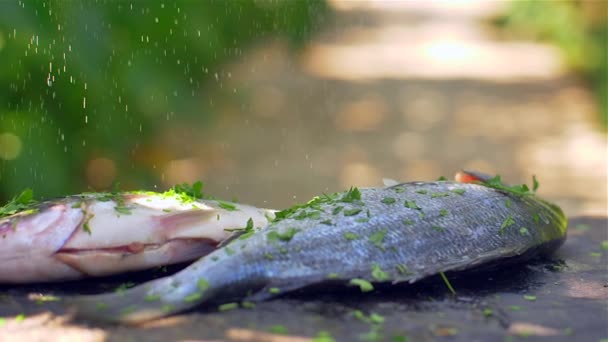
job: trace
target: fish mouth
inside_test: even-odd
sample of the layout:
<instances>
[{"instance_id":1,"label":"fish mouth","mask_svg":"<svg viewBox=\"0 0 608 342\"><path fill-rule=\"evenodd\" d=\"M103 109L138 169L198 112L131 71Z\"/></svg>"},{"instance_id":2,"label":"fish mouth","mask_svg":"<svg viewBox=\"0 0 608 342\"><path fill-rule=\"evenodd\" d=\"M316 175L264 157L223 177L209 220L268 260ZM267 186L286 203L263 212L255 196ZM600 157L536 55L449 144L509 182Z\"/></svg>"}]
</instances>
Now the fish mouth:
<instances>
[{"instance_id":1,"label":"fish mouth","mask_svg":"<svg viewBox=\"0 0 608 342\"><path fill-rule=\"evenodd\" d=\"M124 245L98 248L63 248L54 253L53 257L57 260L75 270L83 276L105 276L122 272L137 271L152 268L159 265L169 265L197 259L211 252L217 248L219 241L206 238L174 238L161 243L143 243L135 242Z\"/></svg>"}]
</instances>

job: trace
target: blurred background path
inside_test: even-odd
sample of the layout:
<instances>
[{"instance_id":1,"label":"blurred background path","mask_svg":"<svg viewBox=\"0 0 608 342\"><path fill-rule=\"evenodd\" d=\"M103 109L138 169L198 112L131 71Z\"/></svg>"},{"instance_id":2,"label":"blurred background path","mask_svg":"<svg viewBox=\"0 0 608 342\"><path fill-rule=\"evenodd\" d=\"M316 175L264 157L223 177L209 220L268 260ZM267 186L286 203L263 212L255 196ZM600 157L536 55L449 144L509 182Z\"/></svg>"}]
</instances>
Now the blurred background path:
<instances>
[{"instance_id":1,"label":"blurred background path","mask_svg":"<svg viewBox=\"0 0 608 342\"><path fill-rule=\"evenodd\" d=\"M280 43L262 46L225 71L225 86L236 94L218 103L222 115L218 124L205 133L204 146L195 158L176 161L167 170L168 183L197 179L203 174L212 193L228 197L237 194L241 200L273 207L284 207L294 201L304 201L317 194L352 186L379 186L383 177L405 180L432 180L441 175L450 176L461 167L502 174L504 179L516 183L529 182L533 173L541 180L540 194L563 205L569 214L606 214L607 145L590 92L577 77L565 71L557 48L536 43L503 39L487 20L504 10L507 2L485 2L331 1L336 16L299 56L294 56ZM173 143L178 149L182 140ZM210 157L217 148L216 158Z\"/></svg>"}]
</instances>

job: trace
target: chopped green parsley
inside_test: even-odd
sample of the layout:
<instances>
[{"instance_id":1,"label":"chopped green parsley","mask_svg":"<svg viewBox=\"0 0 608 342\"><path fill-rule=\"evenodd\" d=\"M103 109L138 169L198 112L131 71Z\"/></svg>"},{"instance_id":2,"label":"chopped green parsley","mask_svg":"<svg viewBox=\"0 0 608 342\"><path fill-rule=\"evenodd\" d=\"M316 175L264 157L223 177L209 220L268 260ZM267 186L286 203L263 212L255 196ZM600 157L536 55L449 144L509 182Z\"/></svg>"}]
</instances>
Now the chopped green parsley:
<instances>
[{"instance_id":1,"label":"chopped green parsley","mask_svg":"<svg viewBox=\"0 0 608 342\"><path fill-rule=\"evenodd\" d=\"M359 286L360 290L363 292L368 292L373 291L374 288L372 284L368 281L364 279L356 278L350 280L349 284L355 286Z\"/></svg>"},{"instance_id":2,"label":"chopped green parsley","mask_svg":"<svg viewBox=\"0 0 608 342\"><path fill-rule=\"evenodd\" d=\"M439 193L435 193L431 194L431 198L435 198L448 197L449 195L449 193L447 192L437 192Z\"/></svg>"},{"instance_id":3,"label":"chopped green parsley","mask_svg":"<svg viewBox=\"0 0 608 342\"><path fill-rule=\"evenodd\" d=\"M335 342L335 340L328 331L320 331L315 338L313 338L311 342Z\"/></svg>"},{"instance_id":4,"label":"chopped green parsley","mask_svg":"<svg viewBox=\"0 0 608 342\"><path fill-rule=\"evenodd\" d=\"M384 204L394 204L396 201L396 199L391 197L386 197L381 200L381 202Z\"/></svg>"},{"instance_id":5,"label":"chopped green parsley","mask_svg":"<svg viewBox=\"0 0 608 342\"><path fill-rule=\"evenodd\" d=\"M355 209L350 209L344 210L343 215L346 216L353 216L359 214L362 210L363 209L353 208Z\"/></svg>"},{"instance_id":6,"label":"chopped green parsley","mask_svg":"<svg viewBox=\"0 0 608 342\"><path fill-rule=\"evenodd\" d=\"M417 210L421 210L423 208L421 208L417 205L415 201L411 200L407 200L404 202L404 206L408 208Z\"/></svg>"},{"instance_id":7,"label":"chopped green parsley","mask_svg":"<svg viewBox=\"0 0 608 342\"><path fill-rule=\"evenodd\" d=\"M529 187L525 184L510 186L503 183L499 174L491 179L480 183L486 186L507 192L522 196L525 195L533 195L538 188L539 184L535 177L533 177L533 189L534 190L530 191Z\"/></svg>"},{"instance_id":8,"label":"chopped green parsley","mask_svg":"<svg viewBox=\"0 0 608 342\"><path fill-rule=\"evenodd\" d=\"M362 311L358 310L354 310L356 311L353 311L353 316L357 319L365 323L372 324L380 324L384 323L385 319L384 317L380 315L375 313L371 313L369 316L365 315Z\"/></svg>"},{"instance_id":9,"label":"chopped green parsley","mask_svg":"<svg viewBox=\"0 0 608 342\"><path fill-rule=\"evenodd\" d=\"M384 230L376 232L369 237L369 241L377 247L381 249L384 249L383 244L385 236L387 232L387 230Z\"/></svg>"},{"instance_id":10,"label":"chopped green parsley","mask_svg":"<svg viewBox=\"0 0 608 342\"><path fill-rule=\"evenodd\" d=\"M116 293L122 293L127 290L127 289L132 287L135 286L135 283L131 282L126 282L121 284L113 291Z\"/></svg>"},{"instance_id":11,"label":"chopped green parsley","mask_svg":"<svg viewBox=\"0 0 608 342\"><path fill-rule=\"evenodd\" d=\"M353 233L347 232L346 231L343 235L345 239L350 240L354 240L359 238L359 235Z\"/></svg>"},{"instance_id":12,"label":"chopped green parsley","mask_svg":"<svg viewBox=\"0 0 608 342\"><path fill-rule=\"evenodd\" d=\"M267 234L267 239L273 241L278 241L276 240L284 241L286 242L291 240L295 234L299 232L300 230L294 227L290 228L286 231L282 233L280 233L277 231L272 231Z\"/></svg>"},{"instance_id":13,"label":"chopped green parsley","mask_svg":"<svg viewBox=\"0 0 608 342\"><path fill-rule=\"evenodd\" d=\"M375 264L372 267L372 277L377 280L380 281L385 281L390 279L390 278L389 274L382 270L379 265Z\"/></svg>"},{"instance_id":14,"label":"chopped green parsley","mask_svg":"<svg viewBox=\"0 0 608 342\"><path fill-rule=\"evenodd\" d=\"M361 200L361 194L358 188L354 187L351 187L339 200L340 202L351 203L355 201Z\"/></svg>"},{"instance_id":15,"label":"chopped green parsley","mask_svg":"<svg viewBox=\"0 0 608 342\"><path fill-rule=\"evenodd\" d=\"M197 282L197 287L200 292L202 292L206 291L209 287L209 283L207 280L203 279L199 279Z\"/></svg>"},{"instance_id":16,"label":"chopped green parsley","mask_svg":"<svg viewBox=\"0 0 608 342\"><path fill-rule=\"evenodd\" d=\"M256 307L256 304L252 302L247 301L243 301L241 304L242 307L248 309L252 309Z\"/></svg>"},{"instance_id":17,"label":"chopped green parsley","mask_svg":"<svg viewBox=\"0 0 608 342\"><path fill-rule=\"evenodd\" d=\"M161 308L162 311L166 313L171 313L174 309L174 305L168 304L164 304Z\"/></svg>"},{"instance_id":18,"label":"chopped green parsley","mask_svg":"<svg viewBox=\"0 0 608 342\"><path fill-rule=\"evenodd\" d=\"M297 213L301 209L313 209L317 213L303 215L300 211L298 214L298 219L313 218L320 218L321 205L326 204L337 204L337 202L352 203L361 200L361 193L357 187L351 187L347 192L331 194L329 195L325 194L315 197L305 204L299 204L292 206L292 207L275 213L274 223L291 217ZM331 214L336 215L341 212L344 208L343 206L335 206Z\"/></svg>"},{"instance_id":19,"label":"chopped green parsley","mask_svg":"<svg viewBox=\"0 0 608 342\"><path fill-rule=\"evenodd\" d=\"M97 309L99 311L104 310L108 308L108 304L101 302L97 302L95 305L96 311Z\"/></svg>"},{"instance_id":20,"label":"chopped green parsley","mask_svg":"<svg viewBox=\"0 0 608 342\"><path fill-rule=\"evenodd\" d=\"M446 230L442 227L437 225L433 225L431 228L436 231L440 232L444 232Z\"/></svg>"},{"instance_id":21,"label":"chopped green parsley","mask_svg":"<svg viewBox=\"0 0 608 342\"><path fill-rule=\"evenodd\" d=\"M319 219L321 215L321 213L317 211L311 211L309 212L305 210L301 210L299 214L293 217L294 219L299 220L303 220L308 218L313 219Z\"/></svg>"},{"instance_id":22,"label":"chopped green parsley","mask_svg":"<svg viewBox=\"0 0 608 342\"><path fill-rule=\"evenodd\" d=\"M137 307L134 305L130 305L130 306L123 308L120 312L121 315L128 315L134 312L136 312L135 311Z\"/></svg>"},{"instance_id":23,"label":"chopped green parsley","mask_svg":"<svg viewBox=\"0 0 608 342\"><path fill-rule=\"evenodd\" d=\"M224 311L232 310L238 308L238 303L234 302L230 302L232 303L221 304L223 305L218 306L218 310L223 312Z\"/></svg>"},{"instance_id":24,"label":"chopped green parsley","mask_svg":"<svg viewBox=\"0 0 608 342\"><path fill-rule=\"evenodd\" d=\"M8 202L8 203L1 207L0 208L0 218L12 215L20 211L27 210L32 210L34 211L37 210L32 207L38 202L33 199L33 193L32 189L27 188Z\"/></svg>"},{"instance_id":25,"label":"chopped green parsley","mask_svg":"<svg viewBox=\"0 0 608 342\"><path fill-rule=\"evenodd\" d=\"M506 229L514 224L515 224L515 222L510 213L505 220L503 222L499 230L499 234L504 234L504 233Z\"/></svg>"},{"instance_id":26,"label":"chopped green parsley","mask_svg":"<svg viewBox=\"0 0 608 342\"><path fill-rule=\"evenodd\" d=\"M532 191L535 192L536 192L539 187L539 183L535 175L534 174L532 178L533 182L533 187Z\"/></svg>"},{"instance_id":27,"label":"chopped green parsley","mask_svg":"<svg viewBox=\"0 0 608 342\"><path fill-rule=\"evenodd\" d=\"M162 298L161 297L160 295L146 295L144 299L145 299L146 302L151 302L158 301Z\"/></svg>"},{"instance_id":28,"label":"chopped green parsley","mask_svg":"<svg viewBox=\"0 0 608 342\"><path fill-rule=\"evenodd\" d=\"M226 210L230 211L234 211L238 210L236 206L234 204L227 202L219 200L217 202L219 207Z\"/></svg>"},{"instance_id":29,"label":"chopped green parsley","mask_svg":"<svg viewBox=\"0 0 608 342\"><path fill-rule=\"evenodd\" d=\"M269 331L275 334L288 334L288 330L285 326L281 325L274 325L269 328Z\"/></svg>"},{"instance_id":30,"label":"chopped green parsley","mask_svg":"<svg viewBox=\"0 0 608 342\"><path fill-rule=\"evenodd\" d=\"M456 293L456 292L452 286L448 279L444 273L445 272L439 272L440 275L446 285L452 294L455 295Z\"/></svg>"},{"instance_id":31,"label":"chopped green parsley","mask_svg":"<svg viewBox=\"0 0 608 342\"><path fill-rule=\"evenodd\" d=\"M90 221L94 216L94 214L91 214L87 215L86 211L84 214L86 215L82 226L83 230L90 235L92 235L92 232L90 228Z\"/></svg>"},{"instance_id":32,"label":"chopped green parsley","mask_svg":"<svg viewBox=\"0 0 608 342\"><path fill-rule=\"evenodd\" d=\"M172 189L176 194L181 194L196 199L200 199L204 197L202 192L204 184L200 180L191 185L184 183L175 185Z\"/></svg>"},{"instance_id":33,"label":"chopped green parsley","mask_svg":"<svg viewBox=\"0 0 608 342\"><path fill-rule=\"evenodd\" d=\"M190 295L189 295L184 298L184 302L194 302L201 299L202 298L202 294L200 293L195 293Z\"/></svg>"}]
</instances>

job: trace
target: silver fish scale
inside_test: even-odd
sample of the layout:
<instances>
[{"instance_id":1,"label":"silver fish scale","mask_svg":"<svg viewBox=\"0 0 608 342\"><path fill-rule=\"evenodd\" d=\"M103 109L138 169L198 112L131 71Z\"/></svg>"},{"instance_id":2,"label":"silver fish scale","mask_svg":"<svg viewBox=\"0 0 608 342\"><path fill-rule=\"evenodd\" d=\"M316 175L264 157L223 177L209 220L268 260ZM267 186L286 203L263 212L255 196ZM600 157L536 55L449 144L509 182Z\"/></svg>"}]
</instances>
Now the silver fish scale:
<instances>
[{"instance_id":1,"label":"silver fish scale","mask_svg":"<svg viewBox=\"0 0 608 342\"><path fill-rule=\"evenodd\" d=\"M551 213L543 203L530 196L522 197L501 192L484 186L446 182L430 183L409 183L389 188L361 190L361 201L344 203L337 200L320 205L320 217L300 219L288 218L271 225L245 240L238 240L229 245L233 256L217 250L220 265L223 258L238 259L237 272L231 273L236 279L224 279L224 284L247 279L261 279L270 286L293 288L320 281L330 276L340 279L362 278L372 281L411 281L443 271L463 268L493 259L518 255L546 241L548 237L556 238L562 235L559 231L559 217ZM289 241L271 239L272 233L286 234L293 229L298 230ZM538 223L532 218L535 213L548 217L551 224ZM374 267L386 272L386 280L371 275ZM357 215L345 216L345 212L352 209L362 209ZM315 212L309 208L302 208L289 217L297 217L302 211ZM405 207L406 201L413 201L419 209ZM345 206L337 216L331 213L337 206ZM393 204L382 203L388 198L396 199ZM455 189L465 190L462 194L454 193ZM521 227L526 228L525 233L520 232Z\"/></svg>"}]
</instances>

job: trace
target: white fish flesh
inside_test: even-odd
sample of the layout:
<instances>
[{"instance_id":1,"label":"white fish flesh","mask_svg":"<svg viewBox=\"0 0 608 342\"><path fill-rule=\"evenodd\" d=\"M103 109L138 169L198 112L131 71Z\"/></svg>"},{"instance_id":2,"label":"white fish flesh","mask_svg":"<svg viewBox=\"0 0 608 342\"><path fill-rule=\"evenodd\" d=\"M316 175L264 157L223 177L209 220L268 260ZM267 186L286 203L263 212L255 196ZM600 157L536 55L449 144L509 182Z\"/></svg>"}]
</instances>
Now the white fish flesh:
<instances>
[{"instance_id":1,"label":"white fish flesh","mask_svg":"<svg viewBox=\"0 0 608 342\"><path fill-rule=\"evenodd\" d=\"M0 219L0 283L52 282L78 279L91 276L102 276L172 264L195 259L209 253L232 234L231 230L245 227L249 220L257 227L265 226L273 216L273 211L245 205L214 200L200 200L178 193L133 192L112 194L96 193L71 196L65 198L38 203L27 210Z\"/></svg>"}]
</instances>

